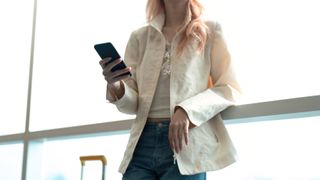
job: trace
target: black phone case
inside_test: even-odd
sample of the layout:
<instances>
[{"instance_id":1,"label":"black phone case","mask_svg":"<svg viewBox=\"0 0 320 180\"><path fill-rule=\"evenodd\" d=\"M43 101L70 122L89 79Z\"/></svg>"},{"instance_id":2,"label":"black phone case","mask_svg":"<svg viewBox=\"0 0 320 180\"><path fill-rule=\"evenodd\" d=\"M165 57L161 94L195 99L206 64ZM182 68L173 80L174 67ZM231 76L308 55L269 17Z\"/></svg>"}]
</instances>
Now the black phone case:
<instances>
[{"instance_id":1,"label":"black phone case","mask_svg":"<svg viewBox=\"0 0 320 180\"><path fill-rule=\"evenodd\" d=\"M109 57L111 57L111 59L108 63L108 64L117 59L121 58L121 57L115 48L112 44L113 43L108 42L107 43L103 43L94 45L94 47L97 52L101 58L102 59ZM127 67L124 62L125 61L122 61L110 70L113 72L117 70L123 69ZM129 72L122 75L128 75L128 73L131 77L131 73Z\"/></svg>"}]
</instances>

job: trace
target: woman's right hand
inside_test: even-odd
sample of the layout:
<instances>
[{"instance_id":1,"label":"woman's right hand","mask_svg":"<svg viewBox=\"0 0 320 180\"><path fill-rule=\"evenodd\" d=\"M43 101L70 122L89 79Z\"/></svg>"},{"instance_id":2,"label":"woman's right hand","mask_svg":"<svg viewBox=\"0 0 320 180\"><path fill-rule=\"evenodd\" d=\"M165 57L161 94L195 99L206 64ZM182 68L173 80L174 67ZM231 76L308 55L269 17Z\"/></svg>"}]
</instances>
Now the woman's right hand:
<instances>
[{"instance_id":1,"label":"woman's right hand","mask_svg":"<svg viewBox=\"0 0 320 180\"><path fill-rule=\"evenodd\" d=\"M109 57L99 61L99 63L103 70L103 75L108 84L117 95L117 96L123 94L120 92L124 90L122 90L121 81L126 78L129 77L129 73L128 75L122 75L131 71L131 67L128 67L124 69L117 70L113 72L110 70L122 61L120 58L113 61L109 63L109 61L112 59Z\"/></svg>"}]
</instances>

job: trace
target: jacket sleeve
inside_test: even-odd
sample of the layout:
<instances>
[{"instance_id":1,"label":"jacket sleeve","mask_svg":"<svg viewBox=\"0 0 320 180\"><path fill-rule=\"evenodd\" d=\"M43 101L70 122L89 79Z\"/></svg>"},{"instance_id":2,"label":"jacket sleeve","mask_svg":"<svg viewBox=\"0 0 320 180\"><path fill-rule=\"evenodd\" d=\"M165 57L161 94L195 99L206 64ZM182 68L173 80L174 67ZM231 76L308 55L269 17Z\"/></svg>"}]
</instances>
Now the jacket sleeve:
<instances>
[{"instance_id":1,"label":"jacket sleeve","mask_svg":"<svg viewBox=\"0 0 320 180\"><path fill-rule=\"evenodd\" d=\"M211 66L210 73L211 78L213 82L213 87L209 88L202 92L192 97L187 99L179 104L178 106L182 107L186 112L191 122L197 126L198 126L217 115L219 113L224 110L228 107L234 105L236 100L240 93L240 88L236 80L234 72L232 68L231 60L229 52L227 46L223 37L220 25L215 23L209 23L210 29L213 29L213 38L209 38L212 42L210 57Z\"/></svg>"},{"instance_id":2,"label":"jacket sleeve","mask_svg":"<svg viewBox=\"0 0 320 180\"><path fill-rule=\"evenodd\" d=\"M139 56L138 46L139 44L135 34L135 32L133 32L130 37L126 47L125 53L124 60L127 66L132 68L132 76L125 79L123 84L125 92L123 96L119 99L117 99L115 95L111 91L107 89L107 100L111 103L116 105L117 109L121 112L129 114L136 114L138 105L138 90L136 82L136 69L137 63Z\"/></svg>"}]
</instances>

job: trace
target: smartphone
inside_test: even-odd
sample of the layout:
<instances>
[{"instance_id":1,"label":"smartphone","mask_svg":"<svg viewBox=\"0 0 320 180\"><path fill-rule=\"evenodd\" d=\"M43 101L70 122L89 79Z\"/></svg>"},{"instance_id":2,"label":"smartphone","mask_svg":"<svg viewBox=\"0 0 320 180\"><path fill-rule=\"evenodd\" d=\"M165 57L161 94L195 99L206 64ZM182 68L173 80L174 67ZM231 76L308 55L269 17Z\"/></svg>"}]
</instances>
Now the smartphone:
<instances>
[{"instance_id":1,"label":"smartphone","mask_svg":"<svg viewBox=\"0 0 320 180\"><path fill-rule=\"evenodd\" d=\"M117 59L121 58L121 57L115 48L112 43L108 42L104 43L94 45L94 47L97 52L101 58L102 59L109 57L111 57L111 59L108 63L108 64L113 61ZM121 62L111 69L112 72L123 69L127 67L123 60ZM128 73L121 74L124 75L132 75L131 72L126 72Z\"/></svg>"}]
</instances>

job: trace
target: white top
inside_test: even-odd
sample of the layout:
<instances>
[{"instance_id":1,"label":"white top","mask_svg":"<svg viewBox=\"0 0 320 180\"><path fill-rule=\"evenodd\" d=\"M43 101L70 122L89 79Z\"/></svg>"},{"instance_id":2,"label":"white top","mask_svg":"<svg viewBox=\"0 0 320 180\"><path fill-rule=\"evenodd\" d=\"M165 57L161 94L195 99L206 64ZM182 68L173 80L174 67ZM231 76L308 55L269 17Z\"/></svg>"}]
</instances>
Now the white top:
<instances>
[{"instance_id":1,"label":"white top","mask_svg":"<svg viewBox=\"0 0 320 180\"><path fill-rule=\"evenodd\" d=\"M149 113L149 118L166 118L170 117L170 77L171 69L170 64L171 46L168 42L166 45L165 52L163 59L162 67L157 86L151 107Z\"/></svg>"}]
</instances>

